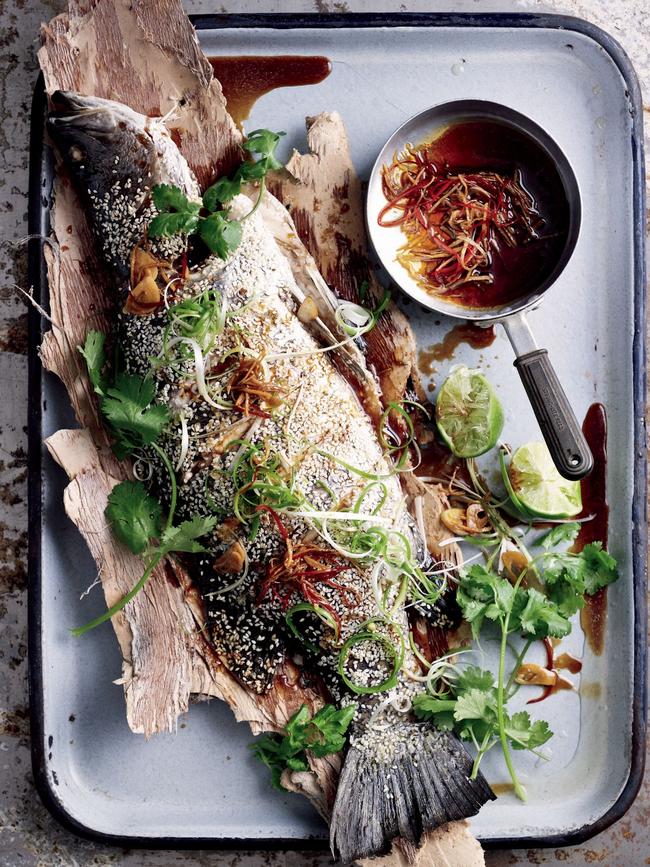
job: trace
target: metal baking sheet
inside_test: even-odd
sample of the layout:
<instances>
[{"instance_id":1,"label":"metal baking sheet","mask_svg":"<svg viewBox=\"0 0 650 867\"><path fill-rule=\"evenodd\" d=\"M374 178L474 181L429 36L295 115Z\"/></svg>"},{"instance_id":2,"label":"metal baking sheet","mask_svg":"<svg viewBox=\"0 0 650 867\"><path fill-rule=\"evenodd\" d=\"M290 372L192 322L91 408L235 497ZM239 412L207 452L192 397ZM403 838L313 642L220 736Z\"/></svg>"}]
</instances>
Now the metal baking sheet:
<instances>
[{"instance_id":1,"label":"metal baking sheet","mask_svg":"<svg viewBox=\"0 0 650 867\"><path fill-rule=\"evenodd\" d=\"M383 141L406 117L439 101L476 97L502 102L528 114L560 144L576 171L583 202L583 228L572 260L531 321L549 350L579 418L596 399L606 405L609 424L608 494L611 507L610 544L621 565L621 580L610 588L606 652L598 658L589 652L578 629L564 646L585 659L579 683L601 686L555 696L537 708L555 732L547 763L517 755L530 798L525 805L509 794L486 806L471 824L485 845L518 847L568 844L587 838L620 817L633 800L642 777L645 709L645 591L646 515L643 198L639 87L621 48L603 32L579 20L552 16L456 15L224 16L195 19L206 54L325 54L332 60L332 73L321 85L277 90L258 100L248 124L287 130L286 146L305 147L304 116L327 110L340 111L348 130L356 169L365 178ZM111 684L120 674L120 659L112 631L107 626L75 641L66 628L104 609L100 591L78 600L95 576L94 563L62 508L63 474L41 449L42 437L73 422L61 384L41 373L36 355L42 324L32 310L30 389L30 560L31 624L30 643L34 770L42 796L59 819L84 834L134 845L319 846L327 829L304 799L271 790L266 773L246 748L251 736L219 702L194 706L175 734L146 741L126 728L122 687ZM507 408L504 438L516 444L538 437L538 429L515 372L506 338L500 333L492 346L479 352L461 344L452 360L485 368ZM42 137L44 102L41 86L35 97L32 151L31 232L46 230L51 170ZM413 305L407 308L422 349L440 341L452 324ZM46 292L38 242L32 242L32 284ZM483 765L491 782L505 782L505 770L496 752ZM444 362L432 374L439 382L452 362Z\"/></svg>"}]
</instances>

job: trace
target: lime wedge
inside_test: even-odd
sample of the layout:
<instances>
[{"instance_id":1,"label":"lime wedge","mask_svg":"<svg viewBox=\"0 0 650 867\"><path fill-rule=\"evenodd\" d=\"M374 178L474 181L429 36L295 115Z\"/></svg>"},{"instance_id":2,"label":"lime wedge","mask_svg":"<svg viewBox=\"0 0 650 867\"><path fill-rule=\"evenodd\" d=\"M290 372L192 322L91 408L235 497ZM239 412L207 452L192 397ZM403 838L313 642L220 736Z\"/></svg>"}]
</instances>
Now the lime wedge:
<instances>
[{"instance_id":1,"label":"lime wedge","mask_svg":"<svg viewBox=\"0 0 650 867\"><path fill-rule=\"evenodd\" d=\"M514 452L509 469L509 478L514 495L513 501L522 505L525 512L535 516L560 519L578 515L582 509L581 491L580 482L568 480L562 477L556 468L546 444L542 442L532 442L522 446Z\"/></svg>"},{"instance_id":2,"label":"lime wedge","mask_svg":"<svg viewBox=\"0 0 650 867\"><path fill-rule=\"evenodd\" d=\"M461 366L452 371L441 387L436 404L436 422L441 435L456 457L469 458L479 456L494 447L502 431L504 422L502 407L487 379L480 371Z\"/></svg>"}]
</instances>

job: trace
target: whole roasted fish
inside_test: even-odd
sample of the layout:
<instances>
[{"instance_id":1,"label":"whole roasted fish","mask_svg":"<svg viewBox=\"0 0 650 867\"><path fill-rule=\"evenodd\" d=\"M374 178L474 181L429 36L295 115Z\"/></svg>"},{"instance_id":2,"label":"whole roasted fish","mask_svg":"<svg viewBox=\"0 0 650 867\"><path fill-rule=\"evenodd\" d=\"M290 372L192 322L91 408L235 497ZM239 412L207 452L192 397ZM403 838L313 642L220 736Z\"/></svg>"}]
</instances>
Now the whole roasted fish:
<instances>
[{"instance_id":1,"label":"whole roasted fish","mask_svg":"<svg viewBox=\"0 0 650 867\"><path fill-rule=\"evenodd\" d=\"M119 104L69 93L56 93L47 127L78 189L116 286L115 339L126 371L154 383L157 402L169 408L171 420L154 448L140 450L134 468L166 506L175 498L177 515L186 520L213 514L217 519L201 554L185 556L185 562L206 600L206 628L225 665L244 683L261 693L269 689L278 665L289 654L301 660L305 677L321 681L335 704L357 704L331 820L331 845L335 856L346 862L386 852L395 837L418 843L423 833L447 822L475 814L493 794L481 774L470 780L472 761L456 736L415 719L411 701L424 687L409 619L411 611L449 628L453 614L442 567L432 562L408 509L393 457L403 454L386 420L378 431L342 372L346 357L337 355L355 335L333 336L301 297L290 267L252 201L243 194L232 199L228 218L241 221L242 237L235 251L223 259L180 235L147 240L147 227L157 212L151 193L156 184L173 185L190 201L200 202L198 183L160 120L142 116Z\"/></svg>"}]
</instances>

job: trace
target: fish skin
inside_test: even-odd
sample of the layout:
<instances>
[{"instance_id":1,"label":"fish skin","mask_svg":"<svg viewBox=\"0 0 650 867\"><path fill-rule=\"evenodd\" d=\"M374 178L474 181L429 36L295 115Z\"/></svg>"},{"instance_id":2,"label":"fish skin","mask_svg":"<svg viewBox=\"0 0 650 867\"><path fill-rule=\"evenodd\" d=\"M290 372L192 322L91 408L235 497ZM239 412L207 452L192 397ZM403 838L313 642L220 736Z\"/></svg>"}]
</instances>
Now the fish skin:
<instances>
[{"instance_id":1,"label":"fish skin","mask_svg":"<svg viewBox=\"0 0 650 867\"><path fill-rule=\"evenodd\" d=\"M51 97L52 110L47 119L47 130L76 186L106 261L122 281L128 277L131 250L143 236L146 226L156 212L151 202L151 190L155 184L167 183L180 187L191 200L200 200L200 189L192 172L160 119L147 117L122 104L92 96L84 96L71 92L56 91Z\"/></svg>"},{"instance_id":2,"label":"fish skin","mask_svg":"<svg viewBox=\"0 0 650 867\"><path fill-rule=\"evenodd\" d=\"M282 604L270 595L260 600L259 587L273 558L283 559L287 546L271 514L261 512L258 536L250 543L247 528L232 522L236 485L232 478L233 451L221 447L233 435L275 455L291 469L295 485L315 509L331 510L331 495L318 484L324 480L339 508L349 509L364 490L363 511L375 523L386 522L408 538L413 548L423 548L400 486L372 424L351 387L296 316L295 283L290 267L258 213L244 221L242 243L226 263L210 256L181 291L192 297L215 291L229 314L215 350L222 354L244 344L250 357L262 357L268 381L282 384L284 399L271 418L244 417L232 409L215 409L200 398L187 363L161 364L153 370L158 398L184 417L189 431L189 448L181 463L180 422L171 425L159 442L178 466L180 520L209 512L213 502L226 517L206 541L209 554L195 556L189 568L208 601L208 627L216 647L233 673L260 692L266 690L290 643ZM319 592L341 617L340 634L324 627L319 632L322 651L309 659L338 703L358 702L332 818L331 841L334 855L344 861L387 852L395 835L417 844L424 833L448 821L472 815L493 795L481 774L469 781L471 760L457 737L415 720L409 706L421 686L406 673L418 674L418 664L407 646L397 684L388 692L359 696L349 691L337 675L340 646L377 612L373 582L374 566L346 561L336 581L352 590L354 605L336 588L322 586ZM108 264L122 281L128 275L131 247L140 240L155 210L150 195L154 183L173 183L194 199L199 196L195 180L161 124L108 101L59 93L53 102L64 107L49 118L48 128L80 190ZM149 366L149 359L162 351L168 320L164 312L149 316L119 315L118 337L129 371L143 373ZM222 597L218 591L232 582L232 575L216 574L211 565L237 542L246 547L251 566L245 583ZM378 643L354 659L356 682L380 683L390 658ZM314 535L314 519L283 513L282 518L294 546ZM146 455L154 470L152 482L162 500L168 495L163 469L153 453ZM241 218L251 210L252 202L242 195L232 202L231 216ZM367 490L367 481L344 464L381 477L383 486ZM408 623L403 601L391 615L405 635ZM157 254L171 255L168 241L153 247ZM381 623L375 628L388 639L392 631ZM292 604L302 599L298 593L289 598ZM315 534L322 545L323 528ZM398 596L393 588L389 603Z\"/></svg>"}]
</instances>

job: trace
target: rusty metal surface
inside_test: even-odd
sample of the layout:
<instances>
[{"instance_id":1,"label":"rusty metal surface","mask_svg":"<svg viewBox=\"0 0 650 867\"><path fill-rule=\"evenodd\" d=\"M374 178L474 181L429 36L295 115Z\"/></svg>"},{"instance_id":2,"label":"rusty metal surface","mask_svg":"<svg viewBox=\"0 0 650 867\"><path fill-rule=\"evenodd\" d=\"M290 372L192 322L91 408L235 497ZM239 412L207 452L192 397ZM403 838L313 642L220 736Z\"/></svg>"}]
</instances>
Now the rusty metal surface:
<instances>
[{"instance_id":1,"label":"rusty metal surface","mask_svg":"<svg viewBox=\"0 0 650 867\"><path fill-rule=\"evenodd\" d=\"M0 535L0 867L53 867L57 865L151 865L157 867L180 864L262 867L266 865L328 865L328 857L297 853L172 852L126 851L82 841L59 827L40 803L31 782L26 669L26 411L26 318L24 308L11 284L26 285L25 245L19 243L26 233L29 102L36 75L35 48L39 22L62 10L62 0L0 0L0 159L3 163L0 184L0 237L3 243L2 276L0 280ZM389 2L322 0L225 0L185 0L188 12L241 11L523 11L552 11L581 16L606 29L620 41L634 62L646 95L650 90L650 7L647 0L552 0L543 4L532 1L443 3L411 0ZM622 867L650 864L650 780L646 782L634 806L616 826L581 846L566 849L488 853L487 862L490 866L538 864L600 864Z\"/></svg>"}]
</instances>

